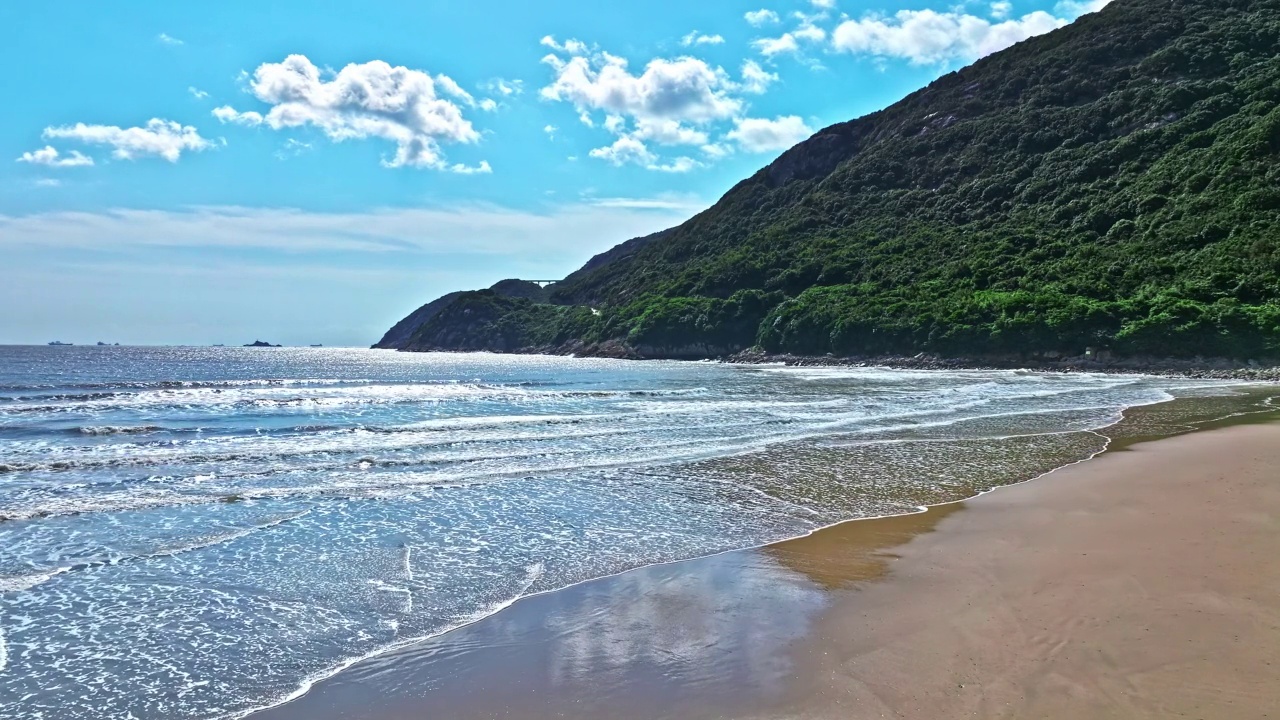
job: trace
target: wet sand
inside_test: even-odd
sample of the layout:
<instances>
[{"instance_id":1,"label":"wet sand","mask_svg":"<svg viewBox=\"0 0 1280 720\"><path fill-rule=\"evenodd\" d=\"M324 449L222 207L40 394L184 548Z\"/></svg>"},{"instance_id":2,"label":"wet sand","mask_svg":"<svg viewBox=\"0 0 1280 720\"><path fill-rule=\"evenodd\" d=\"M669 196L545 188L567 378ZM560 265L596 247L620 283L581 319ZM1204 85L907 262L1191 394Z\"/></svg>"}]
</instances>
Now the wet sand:
<instances>
[{"instance_id":1,"label":"wet sand","mask_svg":"<svg viewBox=\"0 0 1280 720\"><path fill-rule=\"evenodd\" d=\"M1133 445L1029 482L911 516L852 522L769 547L641 569L523 600L483 621L404 650L365 661L319 684L299 700L255 715L254 719L544 718L1267 718L1280 713L1280 423L1223 428Z\"/></svg>"}]
</instances>

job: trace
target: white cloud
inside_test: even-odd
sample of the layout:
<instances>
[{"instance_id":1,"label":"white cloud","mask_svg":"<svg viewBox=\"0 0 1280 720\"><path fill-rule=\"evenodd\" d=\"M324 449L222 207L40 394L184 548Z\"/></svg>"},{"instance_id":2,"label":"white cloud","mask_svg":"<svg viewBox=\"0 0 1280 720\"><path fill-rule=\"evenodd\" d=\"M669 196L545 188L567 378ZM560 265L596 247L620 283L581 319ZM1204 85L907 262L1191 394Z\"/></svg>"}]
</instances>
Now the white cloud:
<instances>
[{"instance_id":1,"label":"white cloud","mask_svg":"<svg viewBox=\"0 0 1280 720\"><path fill-rule=\"evenodd\" d=\"M56 168L62 168L88 166L93 166L94 162L92 158L77 151L72 151L66 156L62 156L57 149L50 145L38 150L25 152L15 161Z\"/></svg>"},{"instance_id":2,"label":"white cloud","mask_svg":"<svg viewBox=\"0 0 1280 720\"><path fill-rule=\"evenodd\" d=\"M584 43L575 39L569 39L562 44L557 42L552 35L547 35L540 40L540 44L550 48L555 51L575 55L585 54L589 52L588 46Z\"/></svg>"},{"instance_id":3,"label":"white cloud","mask_svg":"<svg viewBox=\"0 0 1280 720\"><path fill-rule=\"evenodd\" d=\"M744 14L745 20L751 25L755 27L761 27L767 24L772 24L777 23L781 20L775 11L767 9L762 9L755 11L750 11Z\"/></svg>"},{"instance_id":4,"label":"white cloud","mask_svg":"<svg viewBox=\"0 0 1280 720\"><path fill-rule=\"evenodd\" d=\"M835 8L836 4L835 0L809 0L814 7L824 10L829 10Z\"/></svg>"},{"instance_id":5,"label":"white cloud","mask_svg":"<svg viewBox=\"0 0 1280 720\"><path fill-rule=\"evenodd\" d=\"M193 86L189 86L187 90L193 97L199 100L207 99L209 97L209 93L201 90Z\"/></svg>"},{"instance_id":6,"label":"white cloud","mask_svg":"<svg viewBox=\"0 0 1280 720\"><path fill-rule=\"evenodd\" d=\"M632 137L625 136L617 139L612 145L593 149L588 153L592 157L603 160L615 166L620 166L631 163L647 166L654 164L657 158L646 146L642 141Z\"/></svg>"},{"instance_id":7,"label":"white cloud","mask_svg":"<svg viewBox=\"0 0 1280 720\"><path fill-rule=\"evenodd\" d=\"M676 174L685 173L702 166L698 161L686 156L680 156L668 163L651 165L648 169L663 172Z\"/></svg>"},{"instance_id":8,"label":"white cloud","mask_svg":"<svg viewBox=\"0 0 1280 720\"><path fill-rule=\"evenodd\" d=\"M49 188L58 187L62 184L60 180L52 178L41 178L34 181L35 187Z\"/></svg>"},{"instance_id":9,"label":"white cloud","mask_svg":"<svg viewBox=\"0 0 1280 720\"><path fill-rule=\"evenodd\" d=\"M478 101L478 107L483 110L489 112L497 111L498 103L492 99L486 98Z\"/></svg>"},{"instance_id":10,"label":"white cloud","mask_svg":"<svg viewBox=\"0 0 1280 720\"><path fill-rule=\"evenodd\" d=\"M603 52L593 57L574 56L566 60L552 54L543 59L555 72L554 82L541 90L541 95L548 100L571 102L580 112L598 111L640 119L671 120L699 123L733 116L741 109L741 102L729 95L734 86L723 69L711 67L698 58L686 57L671 60L659 58L650 61L640 75L631 74L624 59Z\"/></svg>"},{"instance_id":11,"label":"white cloud","mask_svg":"<svg viewBox=\"0 0 1280 720\"><path fill-rule=\"evenodd\" d=\"M212 147L213 143L200 136L196 128L171 121L155 118L148 121L144 127L121 128L116 126L77 124L73 126L51 127L45 129L42 135L46 138L56 138L71 139L88 144L107 145L113 147L113 156L120 159L133 159L151 154L175 163L184 151L201 151Z\"/></svg>"},{"instance_id":12,"label":"white cloud","mask_svg":"<svg viewBox=\"0 0 1280 720\"><path fill-rule=\"evenodd\" d=\"M184 41L161 32L157 37L157 41L167 45L174 46L183 45Z\"/></svg>"},{"instance_id":13,"label":"white cloud","mask_svg":"<svg viewBox=\"0 0 1280 720\"><path fill-rule=\"evenodd\" d=\"M720 34L712 35L702 34L695 30L682 37L680 43L683 46L687 47L697 45L716 45L725 43L724 39Z\"/></svg>"},{"instance_id":14,"label":"white cloud","mask_svg":"<svg viewBox=\"0 0 1280 720\"><path fill-rule=\"evenodd\" d=\"M793 33L785 33L781 36L776 38L762 38L752 41L752 45L763 55L767 57L772 57L776 55L787 53L793 53L799 51L799 44Z\"/></svg>"},{"instance_id":15,"label":"white cloud","mask_svg":"<svg viewBox=\"0 0 1280 720\"><path fill-rule=\"evenodd\" d=\"M737 96L750 82L754 88L768 82L768 74L756 65L756 73L741 84L734 82L722 68L710 66L698 57L653 58L638 75L630 71L626 60L600 50L587 55L548 55L543 61L554 70L554 80L540 91L543 98L573 104L584 126L601 127L616 138L611 145L592 149L588 155L617 166L633 163L651 170L667 172L686 172L702 165L686 155L669 160L660 159L650 146L702 146L711 144L710 131L717 125L740 115L745 105ZM591 116L594 112L605 113L602 125Z\"/></svg>"},{"instance_id":16,"label":"white cloud","mask_svg":"<svg viewBox=\"0 0 1280 720\"><path fill-rule=\"evenodd\" d=\"M1109 4L1112 0L1060 0L1055 6L1054 11L1060 15L1071 19L1075 19L1082 15L1097 12L1101 10Z\"/></svg>"},{"instance_id":17,"label":"white cloud","mask_svg":"<svg viewBox=\"0 0 1280 720\"><path fill-rule=\"evenodd\" d=\"M487 161L481 161L477 166L467 166L460 163L452 165L449 169L452 173L465 175L484 174L492 174L492 169L490 165Z\"/></svg>"},{"instance_id":18,"label":"white cloud","mask_svg":"<svg viewBox=\"0 0 1280 720\"><path fill-rule=\"evenodd\" d=\"M662 145L702 145L708 143L708 137L705 132L689 127L673 120L640 119L636 124L636 129L632 137L644 140L651 140Z\"/></svg>"},{"instance_id":19,"label":"white cloud","mask_svg":"<svg viewBox=\"0 0 1280 720\"><path fill-rule=\"evenodd\" d=\"M729 145L721 143L709 143L699 149L708 157L714 160L721 159L733 153L732 149Z\"/></svg>"},{"instance_id":20,"label":"white cloud","mask_svg":"<svg viewBox=\"0 0 1280 720\"><path fill-rule=\"evenodd\" d=\"M254 126L261 125L264 121L264 116L255 111L239 112L229 105L225 105L212 109L211 114L222 123L232 123L250 126Z\"/></svg>"},{"instance_id":21,"label":"white cloud","mask_svg":"<svg viewBox=\"0 0 1280 720\"><path fill-rule=\"evenodd\" d=\"M814 25L806 23L792 33L796 39L811 42L820 42L826 39L827 35L826 31Z\"/></svg>"},{"instance_id":22,"label":"white cloud","mask_svg":"<svg viewBox=\"0 0 1280 720\"><path fill-rule=\"evenodd\" d=\"M522 94L524 90L524 81L519 79L508 80L500 78L495 78L479 85L481 89L488 93L501 95L504 97L510 97Z\"/></svg>"},{"instance_id":23,"label":"white cloud","mask_svg":"<svg viewBox=\"0 0 1280 720\"><path fill-rule=\"evenodd\" d=\"M1067 21L1038 10L1021 18L994 23L984 18L955 12L939 12L932 10L901 10L891 17L870 16L859 20L846 20L832 32L832 43L835 49L857 54L905 59L915 64L931 64L957 60L967 61L983 57L1033 36L1045 33L1065 25Z\"/></svg>"},{"instance_id":24,"label":"white cloud","mask_svg":"<svg viewBox=\"0 0 1280 720\"><path fill-rule=\"evenodd\" d=\"M554 137L558 129L556 126L549 124L544 126L543 130L549 137Z\"/></svg>"},{"instance_id":25,"label":"white cloud","mask_svg":"<svg viewBox=\"0 0 1280 720\"><path fill-rule=\"evenodd\" d=\"M745 118L738 121L735 128L727 136L737 142L747 152L769 152L787 149L812 135L814 131L798 116L781 116L772 120L760 118Z\"/></svg>"},{"instance_id":26,"label":"white cloud","mask_svg":"<svg viewBox=\"0 0 1280 720\"><path fill-rule=\"evenodd\" d=\"M779 80L779 76L775 73L770 73L753 60L748 60L743 64L741 72L742 80L741 84L743 91L754 94L760 94L765 92L770 84Z\"/></svg>"},{"instance_id":27,"label":"white cloud","mask_svg":"<svg viewBox=\"0 0 1280 720\"><path fill-rule=\"evenodd\" d=\"M336 73L324 73L305 56L294 54L279 63L264 63L255 70L247 86L256 98L272 107L264 114L253 111L240 112L226 105L213 111L220 121L254 125L262 124L276 130L313 125L334 142L356 139L379 138L396 143L396 153L382 164L389 167L424 167L452 170L443 160L441 143L476 143L481 137L462 112L457 101L475 107L475 99L450 78L376 60L360 64L349 64Z\"/></svg>"}]
</instances>

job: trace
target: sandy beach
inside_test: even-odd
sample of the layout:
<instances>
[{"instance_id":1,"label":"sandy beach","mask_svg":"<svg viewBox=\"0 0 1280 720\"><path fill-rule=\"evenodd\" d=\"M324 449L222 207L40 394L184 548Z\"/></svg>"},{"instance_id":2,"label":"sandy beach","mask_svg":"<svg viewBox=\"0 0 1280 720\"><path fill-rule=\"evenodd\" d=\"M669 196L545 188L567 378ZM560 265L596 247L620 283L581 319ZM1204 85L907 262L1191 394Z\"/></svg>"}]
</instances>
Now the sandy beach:
<instances>
[{"instance_id":1,"label":"sandy beach","mask_svg":"<svg viewBox=\"0 0 1280 720\"><path fill-rule=\"evenodd\" d=\"M366 661L317 685L304 697L254 718L920 718L1276 718L1280 698L1280 424L1255 422L1129 445L1035 480L917 515L847 523L778 545L634 571L526 599L478 623L402 651Z\"/></svg>"},{"instance_id":2,"label":"sandy beach","mask_svg":"<svg viewBox=\"0 0 1280 720\"><path fill-rule=\"evenodd\" d=\"M888 581L863 584L837 601L796 649L796 668L788 696L774 716L824 718L1255 718L1276 717L1280 696L1280 424L1227 428L1137 445L1061 471L1043 479L981 496L899 550Z\"/></svg>"}]
</instances>

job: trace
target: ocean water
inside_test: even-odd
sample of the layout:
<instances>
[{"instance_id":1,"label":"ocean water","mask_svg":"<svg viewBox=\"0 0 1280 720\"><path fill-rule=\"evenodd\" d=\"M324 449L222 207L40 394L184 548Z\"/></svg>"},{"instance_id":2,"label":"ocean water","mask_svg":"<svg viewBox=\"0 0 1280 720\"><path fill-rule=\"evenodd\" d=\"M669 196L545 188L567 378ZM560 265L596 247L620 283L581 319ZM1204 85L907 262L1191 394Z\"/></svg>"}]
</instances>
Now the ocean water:
<instances>
[{"instance_id":1,"label":"ocean water","mask_svg":"<svg viewBox=\"0 0 1280 720\"><path fill-rule=\"evenodd\" d=\"M1123 376L1040 374L1020 371L912 372L882 369L806 368L486 355L413 354L347 349L0 347L0 718L233 718L296 696L314 682L356 661L473 622L527 595L634 568L790 538L844 519L904 512L1030 477L1099 452L1121 411L1180 395L1228 396L1228 384Z\"/></svg>"}]
</instances>

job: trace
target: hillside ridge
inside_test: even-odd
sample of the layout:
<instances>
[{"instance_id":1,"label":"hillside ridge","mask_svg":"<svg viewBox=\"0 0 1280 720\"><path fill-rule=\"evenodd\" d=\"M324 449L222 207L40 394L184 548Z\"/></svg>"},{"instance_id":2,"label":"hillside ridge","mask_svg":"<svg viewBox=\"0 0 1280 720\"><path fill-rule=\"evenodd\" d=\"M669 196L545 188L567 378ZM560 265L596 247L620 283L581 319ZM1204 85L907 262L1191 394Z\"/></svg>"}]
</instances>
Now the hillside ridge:
<instances>
[{"instance_id":1,"label":"hillside ridge","mask_svg":"<svg viewBox=\"0 0 1280 720\"><path fill-rule=\"evenodd\" d=\"M750 349L801 355L1077 356L1092 347L1120 356L1280 358L1280 0L1116 0L1103 10L948 74L881 111L822 129L728 191L716 204L675 228L622 243L531 299L484 291L458 293L390 347L411 350L543 351L640 357L720 357Z\"/></svg>"}]
</instances>

